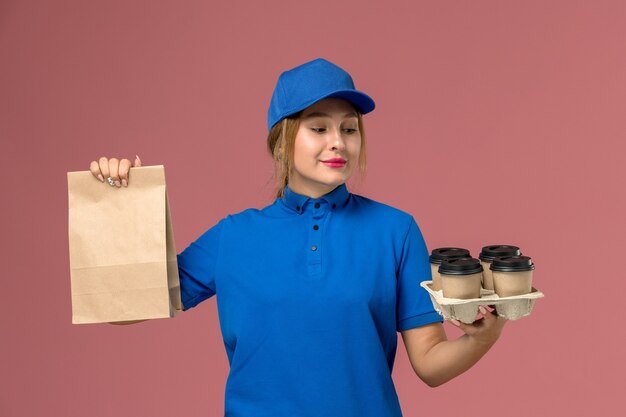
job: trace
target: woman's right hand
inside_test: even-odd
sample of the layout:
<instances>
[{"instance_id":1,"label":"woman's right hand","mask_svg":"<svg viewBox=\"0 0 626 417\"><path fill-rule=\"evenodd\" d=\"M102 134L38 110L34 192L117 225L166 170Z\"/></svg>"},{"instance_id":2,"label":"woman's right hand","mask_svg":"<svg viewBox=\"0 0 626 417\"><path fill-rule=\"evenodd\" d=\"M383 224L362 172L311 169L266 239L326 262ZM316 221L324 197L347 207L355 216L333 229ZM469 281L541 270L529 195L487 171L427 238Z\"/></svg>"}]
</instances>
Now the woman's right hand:
<instances>
[{"instance_id":1,"label":"woman's right hand","mask_svg":"<svg viewBox=\"0 0 626 417\"><path fill-rule=\"evenodd\" d=\"M109 175L115 183L115 184L119 189L122 185L127 187L129 182L128 174L131 167L131 160L127 159L108 158L103 156L97 161L92 161L90 165L90 170L92 174L102 182L105 182ZM132 165L132 167L141 167L141 162L138 156L136 154L136 158Z\"/></svg>"}]
</instances>

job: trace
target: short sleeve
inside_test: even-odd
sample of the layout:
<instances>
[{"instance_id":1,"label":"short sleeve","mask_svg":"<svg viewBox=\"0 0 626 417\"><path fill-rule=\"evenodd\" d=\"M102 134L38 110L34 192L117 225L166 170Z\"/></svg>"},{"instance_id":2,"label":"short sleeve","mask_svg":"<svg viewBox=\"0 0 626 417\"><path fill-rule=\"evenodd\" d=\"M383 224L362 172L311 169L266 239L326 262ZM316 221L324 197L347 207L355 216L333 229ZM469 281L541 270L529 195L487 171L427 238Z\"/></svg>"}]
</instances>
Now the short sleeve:
<instances>
[{"instance_id":1,"label":"short sleeve","mask_svg":"<svg viewBox=\"0 0 626 417\"><path fill-rule=\"evenodd\" d=\"M397 272L396 305L396 326L398 332L436 322L443 322L442 318L434 309L429 295L425 289L420 286L421 281L431 280L432 275L429 262L429 255L425 242L416 222L412 216L403 246L402 253Z\"/></svg>"},{"instance_id":2,"label":"short sleeve","mask_svg":"<svg viewBox=\"0 0 626 417\"><path fill-rule=\"evenodd\" d=\"M185 311L216 294L215 275L219 252L220 241L223 225L223 219L209 229L187 247L184 251L177 255L177 259L181 293L181 300Z\"/></svg>"}]
</instances>

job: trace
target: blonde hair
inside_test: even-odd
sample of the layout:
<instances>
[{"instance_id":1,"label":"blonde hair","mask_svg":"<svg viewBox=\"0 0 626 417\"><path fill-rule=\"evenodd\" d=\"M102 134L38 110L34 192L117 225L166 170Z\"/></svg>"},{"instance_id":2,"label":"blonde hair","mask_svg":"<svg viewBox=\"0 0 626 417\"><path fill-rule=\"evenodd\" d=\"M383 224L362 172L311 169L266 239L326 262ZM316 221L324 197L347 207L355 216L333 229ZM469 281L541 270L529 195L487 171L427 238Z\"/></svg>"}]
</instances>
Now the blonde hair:
<instances>
[{"instance_id":1,"label":"blonde hair","mask_svg":"<svg viewBox=\"0 0 626 417\"><path fill-rule=\"evenodd\" d=\"M301 112L283 119L272 127L268 135L267 146L274 163L274 178L276 182L275 195L276 198L282 198L284 193L284 188L288 183L293 168L295 149L295 141L297 133L299 129ZM358 122L358 126L361 137L361 144L358 162L358 171L363 178L365 175L367 162L366 147L366 138L364 129L362 116L360 112L356 111Z\"/></svg>"}]
</instances>

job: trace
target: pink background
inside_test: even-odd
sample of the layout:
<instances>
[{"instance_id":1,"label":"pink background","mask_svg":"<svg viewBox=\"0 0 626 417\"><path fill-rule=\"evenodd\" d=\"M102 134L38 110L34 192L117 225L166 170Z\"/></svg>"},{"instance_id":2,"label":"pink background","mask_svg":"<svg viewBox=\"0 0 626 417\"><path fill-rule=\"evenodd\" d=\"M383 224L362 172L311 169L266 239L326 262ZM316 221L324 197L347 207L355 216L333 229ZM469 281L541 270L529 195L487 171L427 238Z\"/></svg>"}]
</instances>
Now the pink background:
<instances>
[{"instance_id":1,"label":"pink background","mask_svg":"<svg viewBox=\"0 0 626 417\"><path fill-rule=\"evenodd\" d=\"M469 248L475 256L483 245L497 243L517 244L536 261L535 285L545 293L530 317L508 323L499 342L472 370L434 390L419 381L410 366L400 337L393 377L405 415L479 416L499 411L498 416L557 415L616 415L623 403L624 358L622 296L626 289L624 282L626 83L626 7L623 1L528 1L416 2L310 1L219 2L183 1L0 1L0 135L2 142L2 302L0 356L0 416L221 416L228 363L222 342L214 298L172 320L156 320L133 326L72 325L67 230L67 171L88 170L89 162L101 156L133 158L137 152L145 165L165 165L178 252L226 214L272 203L271 163L265 149L266 111L279 72L321 55L351 72L357 86L375 99L378 109L364 117L369 141L369 170L365 181L349 183L349 190L413 213L430 248L450 245ZM460 333L447 323L450 338Z\"/></svg>"}]
</instances>

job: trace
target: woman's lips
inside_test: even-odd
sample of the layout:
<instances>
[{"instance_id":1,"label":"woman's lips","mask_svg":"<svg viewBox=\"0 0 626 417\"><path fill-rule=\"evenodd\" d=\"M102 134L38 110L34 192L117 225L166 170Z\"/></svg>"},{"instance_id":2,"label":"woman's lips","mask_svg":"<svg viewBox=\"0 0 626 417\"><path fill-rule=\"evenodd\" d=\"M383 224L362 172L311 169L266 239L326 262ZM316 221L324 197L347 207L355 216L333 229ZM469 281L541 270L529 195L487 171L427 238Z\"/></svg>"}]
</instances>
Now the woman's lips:
<instances>
[{"instance_id":1,"label":"woman's lips","mask_svg":"<svg viewBox=\"0 0 626 417\"><path fill-rule=\"evenodd\" d=\"M328 167L339 168L345 166L346 163L344 162L326 162L322 161L325 165L330 166Z\"/></svg>"}]
</instances>

